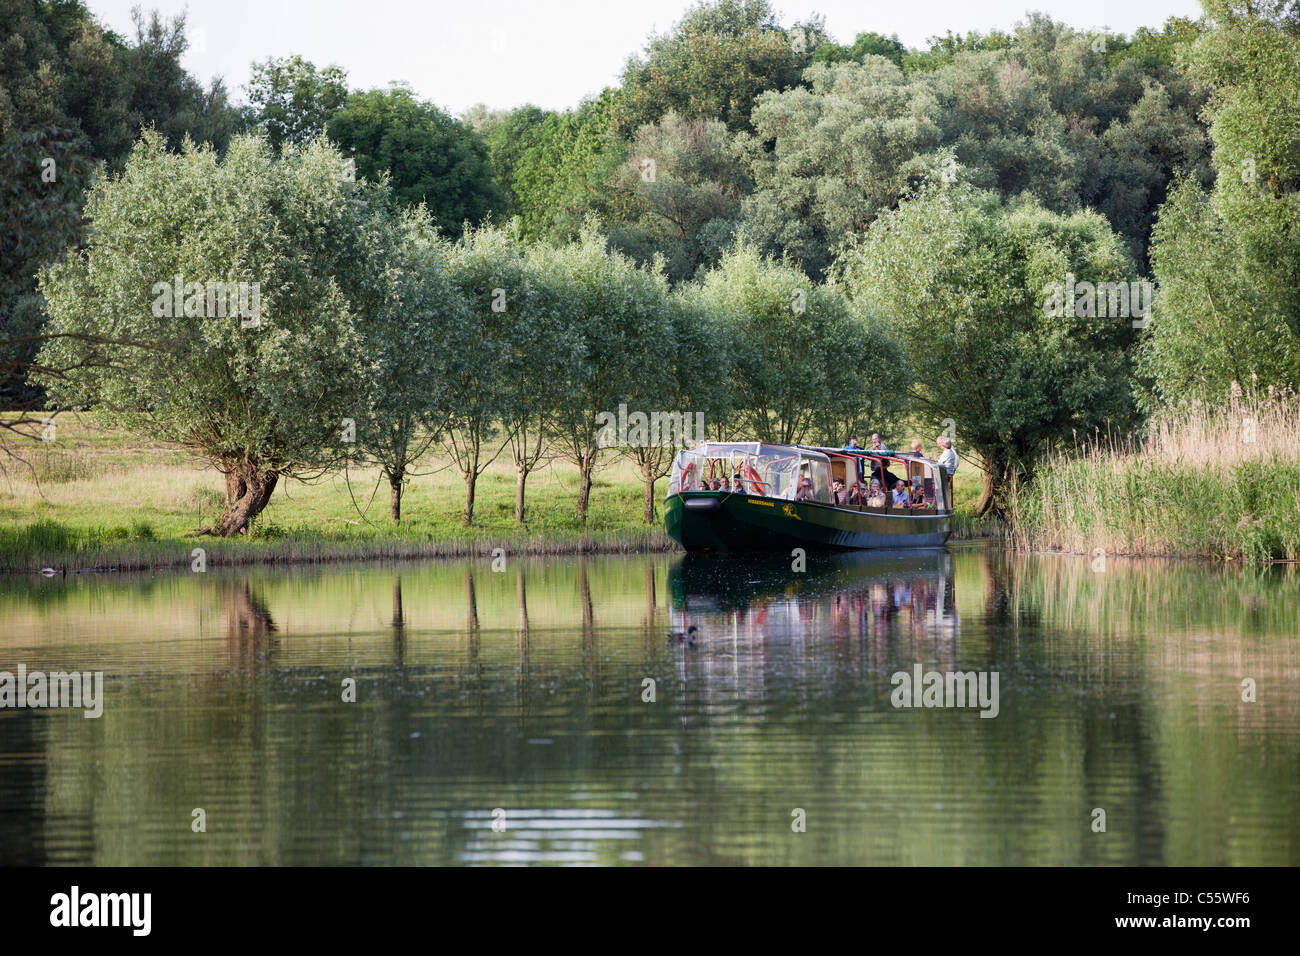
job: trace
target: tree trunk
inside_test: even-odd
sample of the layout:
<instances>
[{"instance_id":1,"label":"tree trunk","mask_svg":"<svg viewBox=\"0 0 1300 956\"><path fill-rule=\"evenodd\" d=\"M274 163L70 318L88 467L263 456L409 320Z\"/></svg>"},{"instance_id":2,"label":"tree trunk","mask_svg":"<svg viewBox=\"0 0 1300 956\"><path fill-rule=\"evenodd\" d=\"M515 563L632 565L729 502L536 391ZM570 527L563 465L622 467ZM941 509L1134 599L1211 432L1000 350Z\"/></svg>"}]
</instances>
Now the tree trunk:
<instances>
[{"instance_id":1,"label":"tree trunk","mask_svg":"<svg viewBox=\"0 0 1300 956\"><path fill-rule=\"evenodd\" d=\"M528 468L521 462L516 463L517 476L515 494L515 516L518 523L522 524L525 519L525 488L528 475Z\"/></svg>"},{"instance_id":2,"label":"tree trunk","mask_svg":"<svg viewBox=\"0 0 1300 956\"><path fill-rule=\"evenodd\" d=\"M229 467L226 474L227 504L218 522L216 533L223 537L233 537L246 532L250 521L258 516L266 506L278 481L279 473L273 470L262 471L255 466L244 462Z\"/></svg>"},{"instance_id":3,"label":"tree trunk","mask_svg":"<svg viewBox=\"0 0 1300 956\"><path fill-rule=\"evenodd\" d=\"M983 475L981 491L975 506L975 512L977 516L984 516L994 511L998 488L992 470L987 468Z\"/></svg>"},{"instance_id":4,"label":"tree trunk","mask_svg":"<svg viewBox=\"0 0 1300 956\"><path fill-rule=\"evenodd\" d=\"M592 474L594 463L594 452L590 452L579 460L580 477L580 484L577 514L580 520L585 524L588 517L589 503L592 486Z\"/></svg>"},{"instance_id":5,"label":"tree trunk","mask_svg":"<svg viewBox=\"0 0 1300 956\"><path fill-rule=\"evenodd\" d=\"M466 527L472 525L473 519L475 499L475 494L477 474L473 469L464 473L466 488L466 495L463 513L463 523Z\"/></svg>"},{"instance_id":6,"label":"tree trunk","mask_svg":"<svg viewBox=\"0 0 1300 956\"><path fill-rule=\"evenodd\" d=\"M986 461L980 494L975 506L976 516L992 515L998 518L1005 518L1006 509L1008 504L1008 494L1015 484L1014 477L1017 473L1014 467L1002 462Z\"/></svg>"},{"instance_id":7,"label":"tree trunk","mask_svg":"<svg viewBox=\"0 0 1300 956\"><path fill-rule=\"evenodd\" d=\"M236 501L243 497L246 491L246 484L238 472L232 467L226 474L226 510L230 509Z\"/></svg>"},{"instance_id":8,"label":"tree trunk","mask_svg":"<svg viewBox=\"0 0 1300 956\"><path fill-rule=\"evenodd\" d=\"M651 467L647 465L642 465L642 472L644 493L643 502L643 514L645 523L653 524L655 520L655 506L654 489L656 478Z\"/></svg>"},{"instance_id":9,"label":"tree trunk","mask_svg":"<svg viewBox=\"0 0 1300 956\"><path fill-rule=\"evenodd\" d=\"M391 493L390 516L392 521L396 523L400 521L401 512L402 480L400 476L396 477L389 476Z\"/></svg>"}]
</instances>

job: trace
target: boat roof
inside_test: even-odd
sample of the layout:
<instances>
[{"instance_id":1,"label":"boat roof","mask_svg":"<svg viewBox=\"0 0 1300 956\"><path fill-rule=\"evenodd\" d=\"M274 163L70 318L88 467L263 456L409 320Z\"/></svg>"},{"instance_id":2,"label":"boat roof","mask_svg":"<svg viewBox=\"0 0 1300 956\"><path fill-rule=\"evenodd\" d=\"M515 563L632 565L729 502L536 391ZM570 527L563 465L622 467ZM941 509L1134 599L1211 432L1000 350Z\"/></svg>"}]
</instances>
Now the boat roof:
<instances>
[{"instance_id":1,"label":"boat roof","mask_svg":"<svg viewBox=\"0 0 1300 956\"><path fill-rule=\"evenodd\" d=\"M826 456L834 455L844 457L856 456L918 461L938 468L937 461L922 456L895 451L886 453L874 452L869 449L836 448L827 446L799 445L787 445L754 441L748 442L724 441L702 441L694 448L688 450L698 453L714 453L732 451L739 451L757 455L766 452L778 452L782 451L804 453L810 452Z\"/></svg>"},{"instance_id":2,"label":"boat roof","mask_svg":"<svg viewBox=\"0 0 1300 956\"><path fill-rule=\"evenodd\" d=\"M908 452L893 451L885 452L875 452L870 449L854 448L834 448L822 446L801 446L799 448L806 448L818 451L828 455L868 457L918 461L937 467L938 461Z\"/></svg>"}]
</instances>

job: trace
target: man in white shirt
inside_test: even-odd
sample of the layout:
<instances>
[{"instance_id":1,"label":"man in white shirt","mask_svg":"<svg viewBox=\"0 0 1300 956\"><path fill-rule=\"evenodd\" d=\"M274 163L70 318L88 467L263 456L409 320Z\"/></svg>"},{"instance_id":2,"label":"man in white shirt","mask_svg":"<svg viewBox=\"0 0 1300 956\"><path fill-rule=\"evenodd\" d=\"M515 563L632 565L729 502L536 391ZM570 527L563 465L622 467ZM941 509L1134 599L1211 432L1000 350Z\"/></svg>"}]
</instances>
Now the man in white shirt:
<instances>
[{"instance_id":1,"label":"man in white shirt","mask_svg":"<svg viewBox=\"0 0 1300 956\"><path fill-rule=\"evenodd\" d=\"M959 462L957 454L953 449L951 440L944 436L940 436L936 439L936 443L944 450L937 460L937 464L944 468L944 469L950 477L954 475L958 467Z\"/></svg>"}]
</instances>

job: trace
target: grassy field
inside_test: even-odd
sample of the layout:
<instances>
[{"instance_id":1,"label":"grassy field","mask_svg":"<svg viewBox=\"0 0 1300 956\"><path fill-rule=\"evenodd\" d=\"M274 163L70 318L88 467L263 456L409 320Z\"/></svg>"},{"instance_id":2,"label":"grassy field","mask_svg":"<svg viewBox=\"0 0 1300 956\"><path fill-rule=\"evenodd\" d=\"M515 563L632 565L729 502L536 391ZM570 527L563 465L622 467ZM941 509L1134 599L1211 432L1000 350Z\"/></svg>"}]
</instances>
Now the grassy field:
<instances>
[{"instance_id":1,"label":"grassy field","mask_svg":"<svg viewBox=\"0 0 1300 956\"><path fill-rule=\"evenodd\" d=\"M1104 441L1049 460L1017 498L1011 519L1013 544L1025 550L1056 550L1086 553L1216 558L1262 564L1277 560L1300 560L1300 447L1295 440L1300 431L1300 402L1295 395L1249 396L1235 394L1219 407L1200 406L1159 419L1143 441Z\"/></svg>"},{"instance_id":2,"label":"grassy field","mask_svg":"<svg viewBox=\"0 0 1300 956\"><path fill-rule=\"evenodd\" d=\"M514 471L507 457L491 466L478 482L474 527L461 524L465 484L448 461L436 456L423 463L404 493L402 522L396 528L388 517L389 492L374 469L331 475L309 483L283 482L247 538L233 541L185 536L214 521L224 503L223 478L202 461L87 417L63 414L55 419L54 441L10 445L23 461L7 460L0 481L0 571L29 571L47 567L58 569L190 566L194 547L203 548L208 565L459 556L489 553L498 546L512 553L624 552L673 549L659 519L651 526L642 521L642 491L638 473L630 463L611 455L596 477L587 526L576 519L577 468L552 461L529 478L527 527L514 520ZM957 502L969 504L978 492L978 475L958 472ZM958 519L959 538L988 533L990 528L963 515Z\"/></svg>"}]
</instances>

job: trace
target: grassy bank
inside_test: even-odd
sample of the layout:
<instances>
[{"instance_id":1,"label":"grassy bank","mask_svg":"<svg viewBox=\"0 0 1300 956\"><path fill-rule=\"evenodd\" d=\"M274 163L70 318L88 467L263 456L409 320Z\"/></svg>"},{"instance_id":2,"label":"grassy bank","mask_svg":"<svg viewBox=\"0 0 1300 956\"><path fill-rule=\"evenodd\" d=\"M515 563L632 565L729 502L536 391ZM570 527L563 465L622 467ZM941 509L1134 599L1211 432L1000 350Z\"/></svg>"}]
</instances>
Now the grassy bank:
<instances>
[{"instance_id":1,"label":"grassy bank","mask_svg":"<svg viewBox=\"0 0 1300 956\"><path fill-rule=\"evenodd\" d=\"M402 522L395 527L388 517L388 489L374 469L329 475L311 483L289 482L279 487L249 537L236 540L186 537L199 527L212 524L223 504L223 478L202 462L84 416L59 415L52 441L15 447L23 462L8 461L0 481L0 570L190 567L193 548L203 548L208 566L487 555L499 547L512 554L609 553L674 549L658 518L652 526L642 521L642 487L634 466L613 456L597 474L587 525L576 520L577 470L557 460L528 479L528 522L522 527L514 519L514 471L509 461L497 461L478 481L474 527L461 524L465 485L449 462L435 455L423 462L404 493ZM957 504L969 503L978 491L978 475L958 474ZM962 515L954 538L988 536L991 527Z\"/></svg>"},{"instance_id":2,"label":"grassy bank","mask_svg":"<svg viewBox=\"0 0 1300 956\"><path fill-rule=\"evenodd\" d=\"M1300 404L1294 394L1270 397L1234 395L1217 407L1199 406L1159 418L1142 441L1101 441L1046 461L1031 485L1016 495L1010 539L1021 549L1116 554L1214 558L1255 563L1300 559Z\"/></svg>"},{"instance_id":3,"label":"grassy bank","mask_svg":"<svg viewBox=\"0 0 1300 956\"><path fill-rule=\"evenodd\" d=\"M58 416L54 441L16 447L24 462L8 462L0 486L0 570L190 567L193 548L204 548L209 567L222 565L489 555L498 546L513 554L644 551L674 547L658 522L651 527L642 521L641 486L634 468L615 458L597 474L587 526L576 520L577 470L555 461L529 478L529 519L524 527L514 520L514 467L498 460L478 481L474 527L461 524L465 485L449 462L433 455L404 491L402 523L395 526L388 517L389 491L373 468L327 476L309 483L282 483L248 537L234 540L186 536L215 520L224 502L222 475L176 450L100 424L91 417Z\"/></svg>"}]
</instances>

